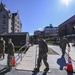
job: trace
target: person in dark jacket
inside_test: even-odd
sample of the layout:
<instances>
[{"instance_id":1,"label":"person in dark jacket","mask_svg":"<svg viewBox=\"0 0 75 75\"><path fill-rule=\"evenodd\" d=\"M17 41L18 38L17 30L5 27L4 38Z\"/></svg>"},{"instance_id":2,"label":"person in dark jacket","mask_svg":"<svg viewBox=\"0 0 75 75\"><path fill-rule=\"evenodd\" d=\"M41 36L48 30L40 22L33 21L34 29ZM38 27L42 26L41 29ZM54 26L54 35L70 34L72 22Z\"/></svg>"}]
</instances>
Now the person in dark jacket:
<instances>
[{"instance_id":1,"label":"person in dark jacket","mask_svg":"<svg viewBox=\"0 0 75 75\"><path fill-rule=\"evenodd\" d=\"M60 41L60 47L62 51L62 56L66 55L65 54L67 43L69 48L70 46L68 41L64 36Z\"/></svg>"},{"instance_id":2,"label":"person in dark jacket","mask_svg":"<svg viewBox=\"0 0 75 75\"><path fill-rule=\"evenodd\" d=\"M15 52L14 48L14 44L12 43L12 39L9 39L8 42L8 47L7 45L8 49L8 52L7 50L8 55L7 60L7 65L10 71L12 68L12 59L14 56L14 50Z\"/></svg>"},{"instance_id":3,"label":"person in dark jacket","mask_svg":"<svg viewBox=\"0 0 75 75\"><path fill-rule=\"evenodd\" d=\"M4 56L5 50L5 40L4 42L3 37L1 37L0 40L0 59L3 55L3 60L4 58L5 54Z\"/></svg>"},{"instance_id":4,"label":"person in dark jacket","mask_svg":"<svg viewBox=\"0 0 75 75\"><path fill-rule=\"evenodd\" d=\"M39 53L37 63L37 68L34 69L34 71L39 71L39 69L41 65L41 63L42 59L46 67L44 70L44 71L48 71L49 69L49 65L47 61L47 57L48 47L45 40L44 41L43 36L40 36L39 39Z\"/></svg>"}]
</instances>

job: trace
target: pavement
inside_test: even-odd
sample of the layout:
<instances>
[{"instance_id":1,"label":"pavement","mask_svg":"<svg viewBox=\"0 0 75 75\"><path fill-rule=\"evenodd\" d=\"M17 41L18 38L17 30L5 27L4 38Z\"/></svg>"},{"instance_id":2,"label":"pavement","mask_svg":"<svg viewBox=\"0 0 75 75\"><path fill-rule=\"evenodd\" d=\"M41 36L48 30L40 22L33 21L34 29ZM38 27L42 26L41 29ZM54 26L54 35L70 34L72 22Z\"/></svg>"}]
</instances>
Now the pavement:
<instances>
[{"instance_id":1,"label":"pavement","mask_svg":"<svg viewBox=\"0 0 75 75\"><path fill-rule=\"evenodd\" d=\"M64 68L65 65L66 67L67 59L65 57L61 57L62 53L61 54L61 50L59 46L48 45L48 47L49 47L54 50L54 51L58 53L58 55L48 55L48 61L50 69L51 72L44 73L43 70L45 68L43 63L41 69L41 70L42 71L36 74L35 74L31 71L34 69L35 65L35 60L36 46L38 45L33 45L35 46L31 46L28 50L26 54L23 58L21 62L20 61L16 67L13 67L13 68L10 72L1 70L6 66L6 60L7 62L6 58L7 60L7 55L6 55L4 60L0 61L0 75L57 75L55 74L60 75L75 75L75 73L71 73L66 71ZM73 52L74 50L73 49L75 48L71 48L70 51L70 55L72 59L72 60L74 60L73 56L73 54L71 54L75 52ZM69 47L67 47L66 52L68 48ZM73 62L75 65L75 62L73 61Z\"/></svg>"},{"instance_id":2,"label":"pavement","mask_svg":"<svg viewBox=\"0 0 75 75\"><path fill-rule=\"evenodd\" d=\"M67 52L73 61L75 61L75 46L71 46L74 44L72 43L70 43L70 49L68 46L66 52ZM69 54L68 52L69 50Z\"/></svg>"},{"instance_id":3,"label":"pavement","mask_svg":"<svg viewBox=\"0 0 75 75\"><path fill-rule=\"evenodd\" d=\"M67 46L66 49L66 53L69 54L69 55L74 62L75 60L75 47L71 45L73 45L74 44L70 43L70 47ZM55 46L51 45L49 45L49 47L59 54L62 55L61 50L62 49L58 46L53 45Z\"/></svg>"},{"instance_id":4,"label":"pavement","mask_svg":"<svg viewBox=\"0 0 75 75\"><path fill-rule=\"evenodd\" d=\"M65 54L65 57L67 61L65 62L68 63L68 56L66 55L69 55L70 56L73 68L74 73L75 71L75 47L71 45L73 45L73 43L69 43L70 45L70 47L67 46L66 49L66 53L68 54ZM49 45L49 47L55 51L60 55L62 55L61 50L62 49L58 46Z\"/></svg>"}]
</instances>

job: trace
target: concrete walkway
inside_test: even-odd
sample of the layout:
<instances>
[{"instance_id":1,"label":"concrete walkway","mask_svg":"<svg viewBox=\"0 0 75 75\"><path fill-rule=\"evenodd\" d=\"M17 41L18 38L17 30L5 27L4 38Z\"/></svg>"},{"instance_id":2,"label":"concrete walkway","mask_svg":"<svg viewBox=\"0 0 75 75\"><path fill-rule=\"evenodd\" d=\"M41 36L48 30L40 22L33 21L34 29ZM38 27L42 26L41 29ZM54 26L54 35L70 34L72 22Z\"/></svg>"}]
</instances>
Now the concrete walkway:
<instances>
[{"instance_id":1,"label":"concrete walkway","mask_svg":"<svg viewBox=\"0 0 75 75\"><path fill-rule=\"evenodd\" d=\"M26 54L20 63L21 64L17 64L19 65L15 68L18 70L33 70L35 67L35 58L36 50L37 45L33 45L35 46L31 46L28 50ZM60 55L48 55L48 60L47 60L49 64L50 69L60 69L60 66L62 66L62 69L66 64L67 60L66 59L61 57L61 50L59 54L58 52L60 51L54 51L56 52ZM45 66L42 61L42 64L40 68L40 71L43 71L45 67ZM59 50L58 48L60 47L55 47ZM53 47L54 48L53 46L49 46L49 47ZM38 55L38 51L37 52L37 57ZM63 61L65 63L62 63ZM37 49L38 50L38 47ZM61 61L62 59L62 62ZM49 72L50 72L50 71L49 70Z\"/></svg>"},{"instance_id":2,"label":"concrete walkway","mask_svg":"<svg viewBox=\"0 0 75 75\"><path fill-rule=\"evenodd\" d=\"M70 49L67 45L66 50L67 55L69 50L69 55L74 62L75 60L75 47L72 46L72 43L70 43ZM61 50L62 49L58 46L50 45L48 46L59 54L62 55Z\"/></svg>"},{"instance_id":3,"label":"concrete walkway","mask_svg":"<svg viewBox=\"0 0 75 75\"><path fill-rule=\"evenodd\" d=\"M36 56L36 47L38 50L37 46L38 45L35 45L30 47L25 55L22 60L16 67L17 70L32 70L30 71L34 70L36 63L37 62L35 58L37 56L38 55L38 51L37 50L37 54ZM43 63L41 67L40 66L40 71L42 71L46 68L45 67ZM49 70L49 72L50 72L50 71Z\"/></svg>"},{"instance_id":4,"label":"concrete walkway","mask_svg":"<svg viewBox=\"0 0 75 75\"><path fill-rule=\"evenodd\" d=\"M72 64L74 72L75 72L75 47L72 46L72 43L70 43L70 49L67 45L66 49L66 53L70 55L68 56L70 56L72 60ZM62 49L58 46L49 45L49 47L55 51L60 55L62 55L61 50ZM66 54L65 57L66 59ZM68 52L69 50L69 54ZM67 61L66 60L66 62L67 62Z\"/></svg>"},{"instance_id":5,"label":"concrete walkway","mask_svg":"<svg viewBox=\"0 0 75 75\"><path fill-rule=\"evenodd\" d=\"M18 65L16 68L16 69L21 70L33 70L35 67L35 56L36 48L35 50L36 46L31 46L33 47L30 47L25 55L22 60Z\"/></svg>"},{"instance_id":6,"label":"concrete walkway","mask_svg":"<svg viewBox=\"0 0 75 75\"><path fill-rule=\"evenodd\" d=\"M74 62L75 60L75 47L71 45L73 45L74 44L70 43L70 49L67 47L66 53L67 51L67 54L69 49L69 55Z\"/></svg>"}]
</instances>

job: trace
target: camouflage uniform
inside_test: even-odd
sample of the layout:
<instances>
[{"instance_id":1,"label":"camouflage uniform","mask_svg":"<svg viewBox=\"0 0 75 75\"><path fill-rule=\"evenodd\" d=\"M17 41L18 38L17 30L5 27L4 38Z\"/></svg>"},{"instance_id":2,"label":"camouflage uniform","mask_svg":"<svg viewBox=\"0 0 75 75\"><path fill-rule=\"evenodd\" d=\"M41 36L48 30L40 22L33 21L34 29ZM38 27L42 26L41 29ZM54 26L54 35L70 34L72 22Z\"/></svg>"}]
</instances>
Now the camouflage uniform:
<instances>
[{"instance_id":1,"label":"camouflage uniform","mask_svg":"<svg viewBox=\"0 0 75 75\"><path fill-rule=\"evenodd\" d=\"M8 49L7 53L8 53L7 61L7 65L11 71L12 67L12 58L14 55L14 43L13 45L12 41L9 41L8 45ZM10 39L9 38L9 40L10 40Z\"/></svg>"},{"instance_id":2,"label":"camouflage uniform","mask_svg":"<svg viewBox=\"0 0 75 75\"><path fill-rule=\"evenodd\" d=\"M66 48L67 43L70 48L70 46L68 40L65 38L63 38L60 42L60 47L62 50L62 56L64 56Z\"/></svg>"},{"instance_id":3,"label":"camouflage uniform","mask_svg":"<svg viewBox=\"0 0 75 75\"><path fill-rule=\"evenodd\" d=\"M0 58L2 55L4 60L5 47L5 42L1 36L0 43Z\"/></svg>"},{"instance_id":4,"label":"camouflage uniform","mask_svg":"<svg viewBox=\"0 0 75 75\"><path fill-rule=\"evenodd\" d=\"M46 42L42 39L43 40L39 41L39 53L37 63L37 68L35 70L39 71L39 70L41 63L42 59L46 67L44 70L44 71L47 70L45 71L49 70L49 65L47 61L47 56L48 48Z\"/></svg>"}]
</instances>

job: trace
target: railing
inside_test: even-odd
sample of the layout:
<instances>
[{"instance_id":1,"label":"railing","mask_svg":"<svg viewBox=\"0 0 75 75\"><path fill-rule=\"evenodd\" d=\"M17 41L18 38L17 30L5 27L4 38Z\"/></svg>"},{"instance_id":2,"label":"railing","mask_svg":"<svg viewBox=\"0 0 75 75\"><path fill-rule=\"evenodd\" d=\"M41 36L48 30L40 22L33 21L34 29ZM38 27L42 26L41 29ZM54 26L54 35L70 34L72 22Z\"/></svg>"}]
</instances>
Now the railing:
<instances>
[{"instance_id":1,"label":"railing","mask_svg":"<svg viewBox=\"0 0 75 75\"><path fill-rule=\"evenodd\" d=\"M38 53L38 46L36 46L35 57L35 69L37 65L37 61Z\"/></svg>"},{"instance_id":2,"label":"railing","mask_svg":"<svg viewBox=\"0 0 75 75\"><path fill-rule=\"evenodd\" d=\"M66 56L66 58L67 60L69 56L74 63L75 61L75 60L72 59L69 54L70 50L70 47L68 47L67 50L69 52L65 52Z\"/></svg>"},{"instance_id":3,"label":"railing","mask_svg":"<svg viewBox=\"0 0 75 75\"><path fill-rule=\"evenodd\" d=\"M21 60L19 61L22 61L22 59L24 56L26 51L29 47L30 46L26 44L20 48L17 55L16 54L15 58L17 62L20 58ZM22 51L23 48L24 48L26 49Z\"/></svg>"}]
</instances>

